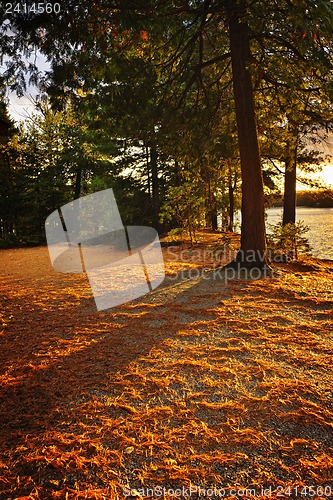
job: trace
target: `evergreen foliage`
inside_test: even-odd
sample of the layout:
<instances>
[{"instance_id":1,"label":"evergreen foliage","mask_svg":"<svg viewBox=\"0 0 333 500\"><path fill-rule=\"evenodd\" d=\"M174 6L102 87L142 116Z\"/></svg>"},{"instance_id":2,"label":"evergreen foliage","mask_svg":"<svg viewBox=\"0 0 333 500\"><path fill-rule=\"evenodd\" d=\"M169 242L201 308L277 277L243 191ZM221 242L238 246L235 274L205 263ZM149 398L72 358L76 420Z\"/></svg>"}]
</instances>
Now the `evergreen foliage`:
<instances>
[{"instance_id":1,"label":"evergreen foliage","mask_svg":"<svg viewBox=\"0 0 333 500\"><path fill-rule=\"evenodd\" d=\"M272 227L272 231L268 236L268 243L269 249L273 257L273 260L283 262L285 258L290 259L297 259L302 256L311 254L311 248L307 239L304 235L309 229L302 220L295 223L282 224L282 222Z\"/></svg>"},{"instance_id":2,"label":"evergreen foliage","mask_svg":"<svg viewBox=\"0 0 333 500\"><path fill-rule=\"evenodd\" d=\"M314 170L323 159L316 148L318 137L326 134L331 128L333 87L331 26L333 22L333 7L326 1L286 1L260 2L203 0L184 2L144 0L121 2L116 7L107 0L93 3L85 0L77 4L63 0L60 13L2 12L0 52L6 58L6 69L0 81L21 94L25 91L27 72L32 83L38 83L41 95L48 95L52 108L42 102L39 106L42 116L13 136L8 132L2 134L1 200L2 239L11 237L42 238L43 221L49 212L71 199L104 187L113 187L125 222L150 223L162 231L172 227L191 228L191 233L199 226L234 230L233 213L242 208L241 249L266 252L264 216L264 204L276 198L281 178L286 177L285 222L294 217L296 168L302 168L305 174ZM51 61L51 70L41 78L36 64L24 58L38 49Z\"/></svg>"}]
</instances>

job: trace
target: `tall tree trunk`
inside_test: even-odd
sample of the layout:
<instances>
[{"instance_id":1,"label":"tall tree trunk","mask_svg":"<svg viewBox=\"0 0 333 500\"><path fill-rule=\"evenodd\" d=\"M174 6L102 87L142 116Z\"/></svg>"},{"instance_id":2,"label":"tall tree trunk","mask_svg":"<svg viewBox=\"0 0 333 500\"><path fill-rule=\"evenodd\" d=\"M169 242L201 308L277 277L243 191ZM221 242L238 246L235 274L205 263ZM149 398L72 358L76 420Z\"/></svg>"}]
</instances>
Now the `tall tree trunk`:
<instances>
[{"instance_id":1,"label":"tall tree trunk","mask_svg":"<svg viewBox=\"0 0 333 500\"><path fill-rule=\"evenodd\" d=\"M44 224L43 223L42 208L41 204L42 204L41 196L40 183L40 171L39 173L37 169L36 176L36 187L37 199L38 213L37 230L38 236L39 238L42 233Z\"/></svg>"},{"instance_id":2,"label":"tall tree trunk","mask_svg":"<svg viewBox=\"0 0 333 500\"><path fill-rule=\"evenodd\" d=\"M254 100L252 82L249 66L251 61L248 27L245 18L245 9L243 0L238 7L235 1L229 1L229 31L231 55L233 78L233 86L240 157L242 178L242 213L241 248L236 258L236 262L240 262L244 267L264 267L267 263L267 253L265 231L264 206L264 196L260 154L257 133Z\"/></svg>"},{"instance_id":3,"label":"tall tree trunk","mask_svg":"<svg viewBox=\"0 0 333 500\"><path fill-rule=\"evenodd\" d=\"M147 183L149 199L151 199L151 187L150 170L150 162L149 153L149 149L146 145L145 149L146 155L147 177Z\"/></svg>"},{"instance_id":4,"label":"tall tree trunk","mask_svg":"<svg viewBox=\"0 0 333 500\"><path fill-rule=\"evenodd\" d=\"M78 166L78 167L76 170L75 186L74 191L74 198L76 199L81 197L83 193L83 183L84 173L84 169L82 166Z\"/></svg>"},{"instance_id":5,"label":"tall tree trunk","mask_svg":"<svg viewBox=\"0 0 333 500\"><path fill-rule=\"evenodd\" d=\"M218 220L217 205L216 196L214 192L212 190L211 192L211 227L213 231L217 231L218 229Z\"/></svg>"},{"instance_id":6,"label":"tall tree trunk","mask_svg":"<svg viewBox=\"0 0 333 500\"><path fill-rule=\"evenodd\" d=\"M232 173L230 165L229 164L228 175L228 195L229 201L228 214L229 218L228 223L228 231L233 232L234 230L234 222L235 202L235 191L237 184L238 179L238 175L237 170L234 174L234 178L232 177Z\"/></svg>"},{"instance_id":7,"label":"tall tree trunk","mask_svg":"<svg viewBox=\"0 0 333 500\"><path fill-rule=\"evenodd\" d=\"M16 191L15 184L13 180L13 177L11 165L10 158L7 152L5 152L6 163L7 169L7 180L5 177L5 184L7 188L10 202L8 205L7 219L7 223L5 227L7 226L7 231L8 235L14 232L14 227L17 226L17 204L15 203L16 197Z\"/></svg>"},{"instance_id":8,"label":"tall tree trunk","mask_svg":"<svg viewBox=\"0 0 333 500\"><path fill-rule=\"evenodd\" d=\"M153 219L153 224L156 229L160 228L159 227L159 216L160 206L159 189L158 166L158 154L156 148L150 147L150 169L151 175L152 197Z\"/></svg>"},{"instance_id":9,"label":"tall tree trunk","mask_svg":"<svg viewBox=\"0 0 333 500\"><path fill-rule=\"evenodd\" d=\"M296 170L297 172L296 162L291 158L285 162L284 190L283 218L283 225L290 223L294 223L295 225L296 219Z\"/></svg>"},{"instance_id":10,"label":"tall tree trunk","mask_svg":"<svg viewBox=\"0 0 333 500\"><path fill-rule=\"evenodd\" d=\"M206 226L210 228L214 231L216 231L218 226L218 221L217 206L216 197L212 189L210 175L208 174L206 182L205 206L206 215L205 216L206 222Z\"/></svg>"},{"instance_id":11,"label":"tall tree trunk","mask_svg":"<svg viewBox=\"0 0 333 500\"><path fill-rule=\"evenodd\" d=\"M298 143L299 135L298 128L290 124L290 140L288 147L290 153L285 161L284 191L283 220L283 225L296 222L296 194L297 172Z\"/></svg>"},{"instance_id":12,"label":"tall tree trunk","mask_svg":"<svg viewBox=\"0 0 333 500\"><path fill-rule=\"evenodd\" d=\"M229 205L229 216L228 227L228 231L233 232L234 228L234 188L230 179L229 187L228 185Z\"/></svg>"}]
</instances>

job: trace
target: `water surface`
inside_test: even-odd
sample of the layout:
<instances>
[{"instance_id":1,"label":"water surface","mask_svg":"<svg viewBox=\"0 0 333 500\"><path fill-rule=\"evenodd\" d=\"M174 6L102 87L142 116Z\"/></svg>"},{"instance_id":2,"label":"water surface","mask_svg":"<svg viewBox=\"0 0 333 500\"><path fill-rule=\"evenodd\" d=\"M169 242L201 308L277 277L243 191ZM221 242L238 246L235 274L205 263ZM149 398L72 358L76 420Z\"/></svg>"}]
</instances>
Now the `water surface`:
<instances>
[{"instance_id":1,"label":"water surface","mask_svg":"<svg viewBox=\"0 0 333 500\"><path fill-rule=\"evenodd\" d=\"M309 231L304 236L308 239L309 243L312 248L312 255L319 258L328 259L333 259L333 208L323 208L297 207L296 212L296 217L297 221L303 221L305 225L309 227ZM281 206L276 208L271 208L267 210L267 224L277 224L282 218L282 210Z\"/></svg>"}]
</instances>

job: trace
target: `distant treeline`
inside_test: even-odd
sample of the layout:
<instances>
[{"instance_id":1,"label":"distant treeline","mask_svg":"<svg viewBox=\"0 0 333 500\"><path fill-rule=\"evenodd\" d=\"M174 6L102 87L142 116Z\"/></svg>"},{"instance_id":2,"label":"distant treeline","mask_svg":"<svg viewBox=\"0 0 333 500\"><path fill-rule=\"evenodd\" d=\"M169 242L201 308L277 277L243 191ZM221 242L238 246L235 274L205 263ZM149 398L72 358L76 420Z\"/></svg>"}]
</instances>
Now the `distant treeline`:
<instances>
[{"instance_id":1,"label":"distant treeline","mask_svg":"<svg viewBox=\"0 0 333 500\"><path fill-rule=\"evenodd\" d=\"M315 207L322 208L333 208L333 189L327 189L325 190L313 190L299 191L297 192L296 203L297 206ZM283 199L280 200L274 203L275 207L283 206Z\"/></svg>"}]
</instances>

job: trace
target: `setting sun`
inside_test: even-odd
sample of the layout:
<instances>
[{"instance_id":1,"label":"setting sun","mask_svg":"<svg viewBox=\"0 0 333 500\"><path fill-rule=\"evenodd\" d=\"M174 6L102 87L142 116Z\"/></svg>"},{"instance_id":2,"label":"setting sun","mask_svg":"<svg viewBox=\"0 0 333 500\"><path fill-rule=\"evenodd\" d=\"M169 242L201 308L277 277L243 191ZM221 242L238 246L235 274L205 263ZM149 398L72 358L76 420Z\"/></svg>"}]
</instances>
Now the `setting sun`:
<instances>
[{"instance_id":1,"label":"setting sun","mask_svg":"<svg viewBox=\"0 0 333 500\"><path fill-rule=\"evenodd\" d=\"M322 171L319 175L322 180L331 187L333 187L333 163L332 165L331 163L324 166Z\"/></svg>"}]
</instances>

